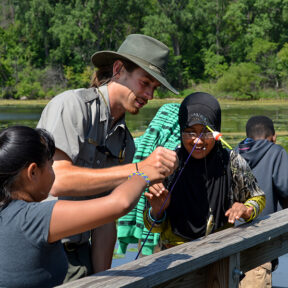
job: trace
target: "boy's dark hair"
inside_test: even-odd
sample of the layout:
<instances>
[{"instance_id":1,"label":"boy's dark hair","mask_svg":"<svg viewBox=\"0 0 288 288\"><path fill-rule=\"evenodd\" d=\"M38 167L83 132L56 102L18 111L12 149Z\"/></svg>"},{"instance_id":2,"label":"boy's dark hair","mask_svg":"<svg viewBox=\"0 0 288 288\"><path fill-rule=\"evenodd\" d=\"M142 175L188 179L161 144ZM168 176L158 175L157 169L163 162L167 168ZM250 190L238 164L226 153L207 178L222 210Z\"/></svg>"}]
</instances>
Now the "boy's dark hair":
<instances>
[{"instance_id":1,"label":"boy's dark hair","mask_svg":"<svg viewBox=\"0 0 288 288\"><path fill-rule=\"evenodd\" d=\"M273 122L269 117L265 116L253 116L247 121L246 128L246 134L248 138L256 139L258 138L262 138L266 139L267 137L275 135L275 131Z\"/></svg>"}]
</instances>

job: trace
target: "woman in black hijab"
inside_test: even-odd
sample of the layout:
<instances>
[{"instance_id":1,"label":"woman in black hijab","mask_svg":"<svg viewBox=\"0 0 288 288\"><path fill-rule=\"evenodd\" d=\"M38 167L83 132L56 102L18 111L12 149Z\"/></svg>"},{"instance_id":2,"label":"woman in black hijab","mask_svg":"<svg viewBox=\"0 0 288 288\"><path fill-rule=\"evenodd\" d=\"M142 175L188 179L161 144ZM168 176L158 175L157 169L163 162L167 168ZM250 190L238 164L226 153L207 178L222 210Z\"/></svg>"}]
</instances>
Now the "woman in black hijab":
<instances>
[{"instance_id":1,"label":"woman in black hijab","mask_svg":"<svg viewBox=\"0 0 288 288\"><path fill-rule=\"evenodd\" d=\"M207 126L213 130L220 132L221 128L221 109L217 99L209 94L198 92L187 96L183 101L179 110L179 121L181 137L181 145L177 152L180 164L177 171L162 183L151 186L145 195L152 206L144 212L144 221L146 228L150 229L153 222L155 222L152 232L159 233L163 249L168 248L201 237L221 228L228 224L232 224L237 220L241 218L249 222L260 214L265 205L265 198L264 193L259 187L248 165L242 157L234 152L223 148L221 142L216 141ZM172 188L172 194L168 193Z\"/></svg>"}]
</instances>

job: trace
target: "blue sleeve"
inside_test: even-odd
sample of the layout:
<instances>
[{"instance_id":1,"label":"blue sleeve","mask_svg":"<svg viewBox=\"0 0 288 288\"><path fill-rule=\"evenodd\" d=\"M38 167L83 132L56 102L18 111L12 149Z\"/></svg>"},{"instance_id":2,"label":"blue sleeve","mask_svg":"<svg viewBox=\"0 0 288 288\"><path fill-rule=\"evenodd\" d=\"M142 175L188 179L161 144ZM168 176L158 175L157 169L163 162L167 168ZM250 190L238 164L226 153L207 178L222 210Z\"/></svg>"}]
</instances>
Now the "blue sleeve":
<instances>
[{"instance_id":1,"label":"blue sleeve","mask_svg":"<svg viewBox=\"0 0 288 288\"><path fill-rule=\"evenodd\" d=\"M49 232L51 216L52 215L52 211L57 200L51 200L53 201L35 202L28 203L25 208L23 212L23 216L21 226L22 231L27 240L37 246L40 247L40 246L49 244L48 241Z\"/></svg>"},{"instance_id":2,"label":"blue sleeve","mask_svg":"<svg viewBox=\"0 0 288 288\"><path fill-rule=\"evenodd\" d=\"M277 194L278 197L283 198L283 199L288 198L288 155L286 151L285 151L283 147L280 152L279 150L278 156L275 161L272 175L273 183L273 189Z\"/></svg>"}]
</instances>

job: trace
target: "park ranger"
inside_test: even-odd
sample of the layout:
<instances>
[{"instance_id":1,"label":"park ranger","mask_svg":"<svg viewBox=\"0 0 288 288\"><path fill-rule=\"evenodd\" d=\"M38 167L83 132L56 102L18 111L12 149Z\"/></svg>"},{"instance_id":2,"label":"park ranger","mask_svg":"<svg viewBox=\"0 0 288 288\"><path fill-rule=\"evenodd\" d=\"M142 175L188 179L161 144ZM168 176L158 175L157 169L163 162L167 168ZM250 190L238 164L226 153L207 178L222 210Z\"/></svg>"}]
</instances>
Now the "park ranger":
<instances>
[{"instance_id":1,"label":"park ranger","mask_svg":"<svg viewBox=\"0 0 288 288\"><path fill-rule=\"evenodd\" d=\"M142 107L153 98L154 90L161 85L178 95L178 93L165 78L165 68L168 58L169 48L161 42L151 37L139 34L131 34L125 40L117 51L98 51L92 57L92 62L97 69L92 78L91 88L70 90L57 95L47 104L42 113L38 126L47 130L54 136L56 148L53 167L56 175L56 179L51 191L51 195L64 199L80 200L95 197L102 197L126 179L128 175L148 164L162 167L163 174L167 174L176 167L177 158L175 153L159 147L147 158L137 164L131 164L135 148L133 139L125 123L125 113L137 114ZM109 269L111 265L116 238L116 230L115 223L110 223L91 231L62 240L68 258L69 266L65 282Z\"/></svg>"}]
</instances>

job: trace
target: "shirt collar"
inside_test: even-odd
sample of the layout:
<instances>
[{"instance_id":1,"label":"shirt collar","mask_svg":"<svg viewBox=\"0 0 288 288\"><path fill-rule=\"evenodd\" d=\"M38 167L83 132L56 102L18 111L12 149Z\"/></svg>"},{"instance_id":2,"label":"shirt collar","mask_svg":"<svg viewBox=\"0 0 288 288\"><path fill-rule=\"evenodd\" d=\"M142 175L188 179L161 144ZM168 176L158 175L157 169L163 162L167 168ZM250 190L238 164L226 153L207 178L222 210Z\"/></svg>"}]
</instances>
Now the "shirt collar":
<instances>
[{"instance_id":1,"label":"shirt collar","mask_svg":"<svg viewBox=\"0 0 288 288\"><path fill-rule=\"evenodd\" d=\"M103 85L98 88L100 103L101 103L100 108L100 121L105 121L109 118L113 118L111 116L110 107L109 96L108 87L107 85ZM117 128L120 127L123 129L125 129L126 125L125 118L125 113L115 124L112 130L115 131L116 131Z\"/></svg>"},{"instance_id":2,"label":"shirt collar","mask_svg":"<svg viewBox=\"0 0 288 288\"><path fill-rule=\"evenodd\" d=\"M110 105L109 98L108 87L109 86L105 85L98 88L98 89L100 104L100 120L101 122L105 121L109 118L111 114L110 113Z\"/></svg>"}]
</instances>

